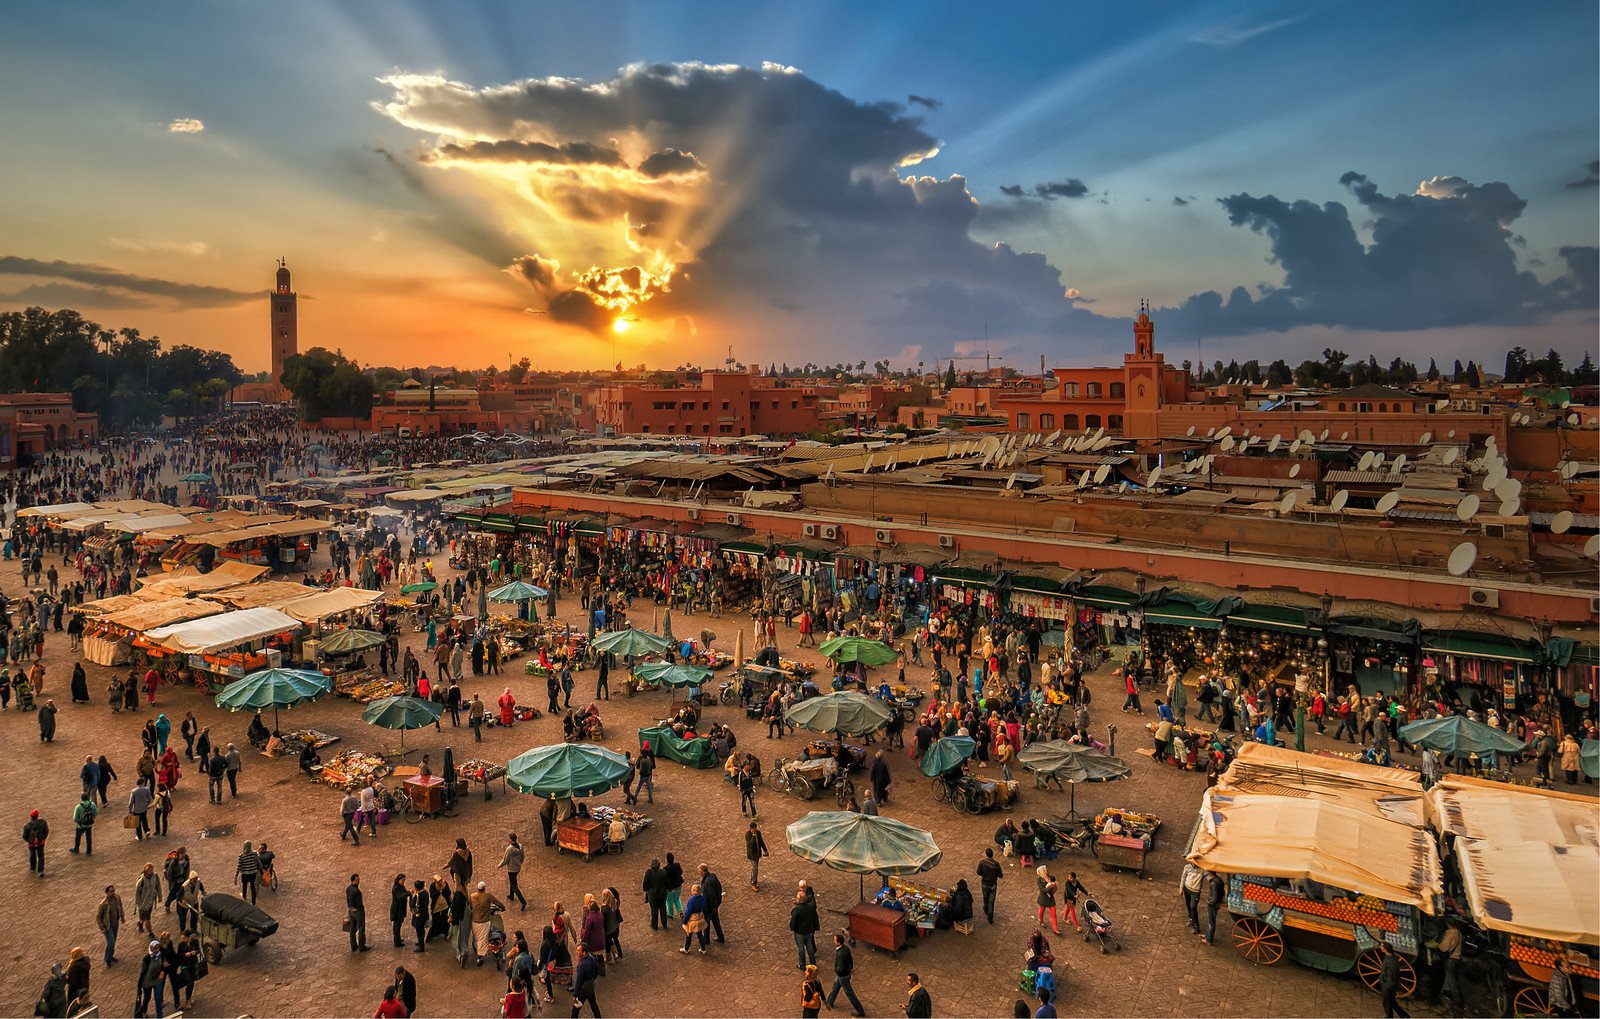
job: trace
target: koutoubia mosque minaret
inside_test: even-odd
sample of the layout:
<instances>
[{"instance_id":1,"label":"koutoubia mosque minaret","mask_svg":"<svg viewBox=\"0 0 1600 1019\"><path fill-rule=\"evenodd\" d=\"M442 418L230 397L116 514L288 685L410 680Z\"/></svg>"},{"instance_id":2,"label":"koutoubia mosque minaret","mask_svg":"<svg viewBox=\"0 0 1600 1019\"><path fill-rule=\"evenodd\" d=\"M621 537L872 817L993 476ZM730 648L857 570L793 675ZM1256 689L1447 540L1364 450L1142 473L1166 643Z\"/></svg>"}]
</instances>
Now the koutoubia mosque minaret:
<instances>
[{"instance_id":1,"label":"koutoubia mosque minaret","mask_svg":"<svg viewBox=\"0 0 1600 1019\"><path fill-rule=\"evenodd\" d=\"M280 381L287 360L298 353L297 332L297 294L291 290L291 276L284 259L280 258L276 274L275 286L270 296L270 334L271 380L274 385L281 385Z\"/></svg>"}]
</instances>

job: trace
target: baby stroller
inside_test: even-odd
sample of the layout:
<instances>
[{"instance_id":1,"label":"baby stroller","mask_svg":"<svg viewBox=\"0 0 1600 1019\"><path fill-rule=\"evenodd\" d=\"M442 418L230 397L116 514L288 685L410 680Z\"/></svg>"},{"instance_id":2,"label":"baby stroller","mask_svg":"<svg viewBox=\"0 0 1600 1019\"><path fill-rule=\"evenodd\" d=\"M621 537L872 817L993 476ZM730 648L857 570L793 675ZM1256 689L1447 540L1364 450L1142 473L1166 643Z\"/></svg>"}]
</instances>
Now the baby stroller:
<instances>
[{"instance_id":1,"label":"baby stroller","mask_svg":"<svg viewBox=\"0 0 1600 1019\"><path fill-rule=\"evenodd\" d=\"M1086 898L1082 908L1086 926L1083 935L1085 943L1097 938L1103 955L1110 950L1121 950L1120 940L1112 933L1113 923L1104 913L1095 899Z\"/></svg>"},{"instance_id":2,"label":"baby stroller","mask_svg":"<svg viewBox=\"0 0 1600 1019\"><path fill-rule=\"evenodd\" d=\"M494 909L491 913L487 937L488 957L492 959L497 970L502 970L504 966L505 948L507 941L500 909Z\"/></svg>"}]
</instances>

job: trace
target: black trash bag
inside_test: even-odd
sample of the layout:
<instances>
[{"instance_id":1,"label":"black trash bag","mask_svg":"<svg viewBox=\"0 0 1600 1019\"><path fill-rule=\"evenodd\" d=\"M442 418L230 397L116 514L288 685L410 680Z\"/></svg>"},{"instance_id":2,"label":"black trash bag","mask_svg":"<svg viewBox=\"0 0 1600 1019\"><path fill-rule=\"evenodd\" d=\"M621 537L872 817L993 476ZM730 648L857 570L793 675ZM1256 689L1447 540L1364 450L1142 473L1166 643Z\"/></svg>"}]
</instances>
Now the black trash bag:
<instances>
[{"instance_id":1,"label":"black trash bag","mask_svg":"<svg viewBox=\"0 0 1600 1019\"><path fill-rule=\"evenodd\" d=\"M275 933L279 926L278 921L258 907L235 896L217 893L203 895L201 902L201 910L204 916L214 921L228 925L258 938L267 937Z\"/></svg>"}]
</instances>

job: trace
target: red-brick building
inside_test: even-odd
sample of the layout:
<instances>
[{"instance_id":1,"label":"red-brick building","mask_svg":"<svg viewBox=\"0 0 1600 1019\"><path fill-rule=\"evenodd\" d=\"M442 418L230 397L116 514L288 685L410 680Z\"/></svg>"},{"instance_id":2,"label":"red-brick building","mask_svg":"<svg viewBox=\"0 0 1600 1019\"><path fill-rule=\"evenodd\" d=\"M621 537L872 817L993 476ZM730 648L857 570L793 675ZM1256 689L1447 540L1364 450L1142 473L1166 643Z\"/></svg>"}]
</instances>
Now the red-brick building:
<instances>
[{"instance_id":1,"label":"red-brick building","mask_svg":"<svg viewBox=\"0 0 1600 1019\"><path fill-rule=\"evenodd\" d=\"M603 434L690 435L696 436L801 435L819 430L819 400L833 392L811 385L788 385L784 380L738 372L705 372L693 384L667 386L628 382L598 387L593 395L597 431Z\"/></svg>"}]
</instances>

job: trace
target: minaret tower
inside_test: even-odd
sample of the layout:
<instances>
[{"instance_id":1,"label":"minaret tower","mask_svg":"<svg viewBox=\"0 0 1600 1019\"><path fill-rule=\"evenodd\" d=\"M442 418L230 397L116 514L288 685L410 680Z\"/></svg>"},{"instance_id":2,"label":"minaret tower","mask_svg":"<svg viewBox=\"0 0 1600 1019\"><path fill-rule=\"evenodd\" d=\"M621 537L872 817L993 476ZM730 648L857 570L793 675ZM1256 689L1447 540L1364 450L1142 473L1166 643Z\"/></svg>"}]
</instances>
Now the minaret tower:
<instances>
[{"instance_id":1,"label":"minaret tower","mask_svg":"<svg viewBox=\"0 0 1600 1019\"><path fill-rule=\"evenodd\" d=\"M1165 368L1163 356L1154 348L1155 325L1149 315L1149 304L1141 300L1139 314L1133 325L1135 352L1123 356L1126 387L1123 433L1124 437L1149 438L1158 435L1158 416L1162 405Z\"/></svg>"},{"instance_id":2,"label":"minaret tower","mask_svg":"<svg viewBox=\"0 0 1600 1019\"><path fill-rule=\"evenodd\" d=\"M281 377L287 360L298 353L297 330L297 295L291 290L291 277L284 260L280 258L276 274L275 286L270 296L270 334L271 382L275 385L281 385Z\"/></svg>"}]
</instances>

